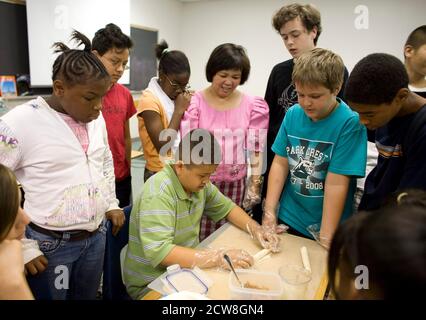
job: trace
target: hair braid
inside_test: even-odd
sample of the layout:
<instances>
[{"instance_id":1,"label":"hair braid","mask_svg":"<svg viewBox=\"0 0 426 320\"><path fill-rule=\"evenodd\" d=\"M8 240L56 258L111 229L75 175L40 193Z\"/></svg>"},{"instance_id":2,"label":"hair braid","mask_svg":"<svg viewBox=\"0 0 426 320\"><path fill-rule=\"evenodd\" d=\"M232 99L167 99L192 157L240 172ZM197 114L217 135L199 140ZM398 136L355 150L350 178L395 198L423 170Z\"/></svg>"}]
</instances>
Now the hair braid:
<instances>
[{"instance_id":1,"label":"hair braid","mask_svg":"<svg viewBox=\"0 0 426 320\"><path fill-rule=\"evenodd\" d=\"M84 50L75 49L71 49L61 42L54 43L55 53L61 53L54 62L52 76L52 81L61 78L69 85L73 85L77 83L83 83L90 79L100 79L109 77L108 73L101 61L92 53L92 47L89 39L84 35L74 29L71 36L71 40L77 41L79 46L84 44Z\"/></svg>"}]
</instances>

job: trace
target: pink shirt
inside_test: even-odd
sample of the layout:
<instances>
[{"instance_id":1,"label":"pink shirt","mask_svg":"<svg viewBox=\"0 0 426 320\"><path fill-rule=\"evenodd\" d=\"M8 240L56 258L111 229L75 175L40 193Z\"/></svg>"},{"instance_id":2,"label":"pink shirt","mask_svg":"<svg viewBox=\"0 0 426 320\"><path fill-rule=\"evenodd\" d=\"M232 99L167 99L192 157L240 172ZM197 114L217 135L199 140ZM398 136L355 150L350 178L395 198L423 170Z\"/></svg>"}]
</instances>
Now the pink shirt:
<instances>
[{"instance_id":1,"label":"pink shirt","mask_svg":"<svg viewBox=\"0 0 426 320\"><path fill-rule=\"evenodd\" d=\"M87 152L89 144L89 140L87 128L86 124L78 122L75 120L70 116L69 115L58 112L58 113L71 129L77 138L81 145L85 153L87 154Z\"/></svg>"},{"instance_id":2,"label":"pink shirt","mask_svg":"<svg viewBox=\"0 0 426 320\"><path fill-rule=\"evenodd\" d=\"M201 91L195 93L187 110L181 122L181 132L182 136L191 130L197 128L203 128L208 130L213 133L221 146L222 156L222 160L211 180L215 182L222 181L230 182L242 179L247 175L247 151L257 151L262 152L266 142L266 137L269 119L269 109L267 104L262 98L243 94L240 105L224 111L219 111L208 105Z\"/></svg>"}]
</instances>

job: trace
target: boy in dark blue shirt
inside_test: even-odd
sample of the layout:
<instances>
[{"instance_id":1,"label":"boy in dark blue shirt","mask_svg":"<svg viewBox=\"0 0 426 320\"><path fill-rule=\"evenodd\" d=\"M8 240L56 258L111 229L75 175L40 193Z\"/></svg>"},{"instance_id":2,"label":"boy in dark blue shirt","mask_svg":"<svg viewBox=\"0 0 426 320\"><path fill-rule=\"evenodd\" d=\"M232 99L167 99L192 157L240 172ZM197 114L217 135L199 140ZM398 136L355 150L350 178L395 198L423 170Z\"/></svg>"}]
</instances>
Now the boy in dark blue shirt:
<instances>
[{"instance_id":1,"label":"boy in dark blue shirt","mask_svg":"<svg viewBox=\"0 0 426 320\"><path fill-rule=\"evenodd\" d=\"M408 76L405 68L401 61L395 57L384 53L375 53L367 56L358 62L349 76L345 91L345 97L351 108L359 113L361 123L371 130L376 130L376 146L379 152L378 163L368 176L365 185L364 195L359 206L359 210L373 210L378 208L390 195L398 190L411 188L426 189L426 167L424 163L426 156L426 100L408 89Z\"/></svg>"}]
</instances>

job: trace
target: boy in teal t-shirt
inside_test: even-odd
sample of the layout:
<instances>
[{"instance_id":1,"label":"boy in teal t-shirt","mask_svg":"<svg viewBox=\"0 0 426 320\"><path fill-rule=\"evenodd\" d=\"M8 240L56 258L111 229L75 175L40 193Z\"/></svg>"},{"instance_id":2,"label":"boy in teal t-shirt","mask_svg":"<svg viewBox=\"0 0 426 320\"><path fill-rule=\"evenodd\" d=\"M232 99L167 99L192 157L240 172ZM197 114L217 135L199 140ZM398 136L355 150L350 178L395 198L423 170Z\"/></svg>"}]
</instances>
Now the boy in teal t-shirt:
<instances>
[{"instance_id":1,"label":"boy in teal t-shirt","mask_svg":"<svg viewBox=\"0 0 426 320\"><path fill-rule=\"evenodd\" d=\"M129 242L124 264L124 280L129 295L136 300L147 292L146 285L162 274L168 266L175 264L188 268L196 266L203 268L218 267L229 268L224 259L225 253L230 257L235 267L242 268L250 267L253 263L253 257L244 250L236 249L221 250L211 249L195 249L199 242L200 221L203 214L208 216L215 221L225 218L237 227L246 231L264 247L275 251L279 250L279 238L274 234L261 226L228 198L221 193L209 180L210 176L216 169L220 161L220 147L212 134L205 129L195 129L182 138L176 157L176 163L168 164L159 172L146 181L143 188L142 194L134 205L131 214L129 232Z\"/></svg>"},{"instance_id":2,"label":"boy in teal t-shirt","mask_svg":"<svg viewBox=\"0 0 426 320\"><path fill-rule=\"evenodd\" d=\"M275 154L270 173L264 211L263 224L272 228L276 225L277 217L297 232L309 236L307 226L321 223L319 236L323 245L328 245L340 221L348 217L352 212L352 205L356 184L355 178L365 176L367 136L365 127L360 124L358 114L354 112L341 100L336 98L343 81L344 65L342 59L331 51L318 48L304 54L296 60L292 78L298 94L298 103L288 110L272 148Z\"/></svg>"}]
</instances>

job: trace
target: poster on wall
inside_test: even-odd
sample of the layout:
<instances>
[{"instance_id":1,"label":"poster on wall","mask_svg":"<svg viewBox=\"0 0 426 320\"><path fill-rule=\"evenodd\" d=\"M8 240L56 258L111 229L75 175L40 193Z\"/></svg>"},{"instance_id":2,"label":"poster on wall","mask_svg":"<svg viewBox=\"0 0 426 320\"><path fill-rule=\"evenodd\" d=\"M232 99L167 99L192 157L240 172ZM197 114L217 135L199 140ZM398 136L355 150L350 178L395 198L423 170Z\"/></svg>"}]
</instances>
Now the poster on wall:
<instances>
[{"instance_id":1,"label":"poster on wall","mask_svg":"<svg viewBox=\"0 0 426 320\"><path fill-rule=\"evenodd\" d=\"M11 75L0 75L0 96L5 97L15 97L17 96L17 92L16 81L15 76Z\"/></svg>"}]
</instances>

